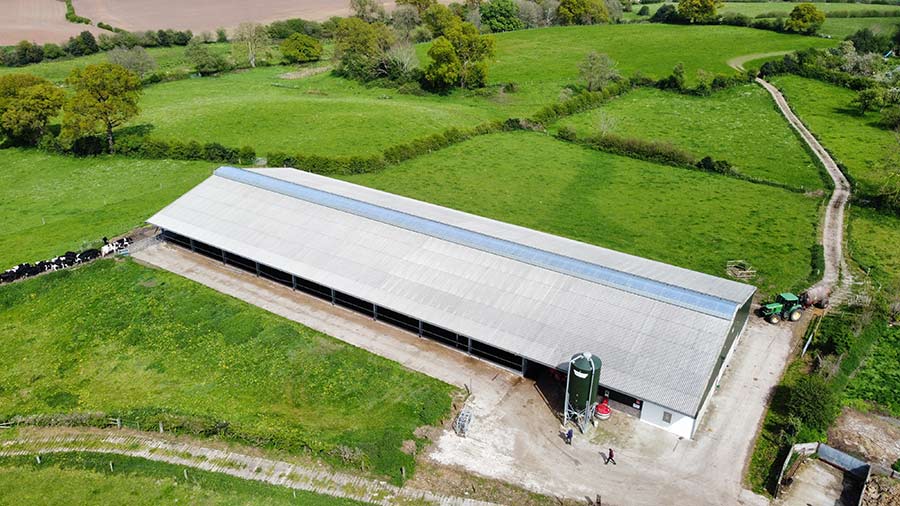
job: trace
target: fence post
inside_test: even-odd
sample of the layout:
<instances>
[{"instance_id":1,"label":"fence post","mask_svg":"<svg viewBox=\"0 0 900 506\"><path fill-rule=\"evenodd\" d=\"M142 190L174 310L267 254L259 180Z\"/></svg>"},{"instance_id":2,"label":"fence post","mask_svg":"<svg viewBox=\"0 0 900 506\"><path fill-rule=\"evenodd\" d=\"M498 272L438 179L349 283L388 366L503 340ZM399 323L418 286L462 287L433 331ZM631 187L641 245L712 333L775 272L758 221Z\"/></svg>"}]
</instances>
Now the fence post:
<instances>
[{"instance_id":1,"label":"fence post","mask_svg":"<svg viewBox=\"0 0 900 506\"><path fill-rule=\"evenodd\" d=\"M163 433L164 432L163 427L163 423L161 420L159 423L159 433Z\"/></svg>"}]
</instances>

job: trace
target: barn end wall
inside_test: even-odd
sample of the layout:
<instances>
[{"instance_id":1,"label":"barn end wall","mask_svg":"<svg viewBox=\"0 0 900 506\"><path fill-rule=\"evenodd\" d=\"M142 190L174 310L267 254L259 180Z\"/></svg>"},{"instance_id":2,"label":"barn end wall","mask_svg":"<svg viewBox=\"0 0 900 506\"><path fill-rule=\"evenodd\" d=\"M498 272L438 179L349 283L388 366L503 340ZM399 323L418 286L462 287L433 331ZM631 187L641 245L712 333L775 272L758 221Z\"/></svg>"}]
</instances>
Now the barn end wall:
<instances>
[{"instance_id":1,"label":"barn end wall","mask_svg":"<svg viewBox=\"0 0 900 506\"><path fill-rule=\"evenodd\" d=\"M640 420L673 433L681 437L687 438L691 438L695 427L695 419L659 405L650 402L644 401L641 411Z\"/></svg>"}]
</instances>

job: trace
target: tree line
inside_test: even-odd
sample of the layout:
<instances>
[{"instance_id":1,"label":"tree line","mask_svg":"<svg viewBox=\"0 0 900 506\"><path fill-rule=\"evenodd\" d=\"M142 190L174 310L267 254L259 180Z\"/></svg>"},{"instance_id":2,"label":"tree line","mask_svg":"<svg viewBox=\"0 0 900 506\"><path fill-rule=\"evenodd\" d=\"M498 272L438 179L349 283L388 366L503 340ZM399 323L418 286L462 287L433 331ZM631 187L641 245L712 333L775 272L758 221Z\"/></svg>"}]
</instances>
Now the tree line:
<instances>
[{"instance_id":1,"label":"tree line","mask_svg":"<svg viewBox=\"0 0 900 506\"><path fill-rule=\"evenodd\" d=\"M754 19L744 14L738 13L728 13L721 16L718 11L724 4L722 0L679 0L677 5L666 4L660 7L650 18L650 22L674 24L717 24L746 27L782 32L795 33L807 35L815 35L824 23L826 15L812 3L800 3L794 6L787 17L777 17L773 19ZM639 14L644 15L649 14L649 9L642 8Z\"/></svg>"},{"instance_id":2,"label":"tree line","mask_svg":"<svg viewBox=\"0 0 900 506\"><path fill-rule=\"evenodd\" d=\"M119 65L108 63L100 63L73 70L66 80L70 93L42 78L29 74L9 74L0 76L0 131L6 138L6 144L32 146L40 144L47 146L54 145L71 146L87 136L103 135L109 152L115 152L114 130L138 114L138 101L142 92L141 82L138 76ZM62 112L62 121L58 133L50 129L50 121Z\"/></svg>"},{"instance_id":3,"label":"tree line","mask_svg":"<svg viewBox=\"0 0 900 506\"><path fill-rule=\"evenodd\" d=\"M84 56L121 47L129 48L136 47L159 47L186 46L195 36L190 30L178 31L169 29L156 31L132 32L121 31L110 35L102 34L96 37L90 31L84 31L77 35L72 37L62 45L51 43L41 45L30 41L24 40L13 46L0 48L0 64L10 67L17 67L41 62L47 60L54 60L63 58ZM211 38L207 42L216 41Z\"/></svg>"}]
</instances>

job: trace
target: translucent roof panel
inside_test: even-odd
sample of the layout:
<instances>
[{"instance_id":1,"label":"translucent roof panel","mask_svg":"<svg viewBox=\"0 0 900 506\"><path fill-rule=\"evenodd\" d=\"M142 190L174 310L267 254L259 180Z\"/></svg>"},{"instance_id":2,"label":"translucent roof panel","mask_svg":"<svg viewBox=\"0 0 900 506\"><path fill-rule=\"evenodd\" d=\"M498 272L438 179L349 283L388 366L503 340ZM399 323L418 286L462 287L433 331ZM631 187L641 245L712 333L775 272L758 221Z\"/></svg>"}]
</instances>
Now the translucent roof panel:
<instances>
[{"instance_id":1,"label":"translucent roof panel","mask_svg":"<svg viewBox=\"0 0 900 506\"><path fill-rule=\"evenodd\" d=\"M738 306L735 302L686 288L665 283L521 244L414 215L250 171L232 167L220 167L214 175L335 209L493 254L615 288L724 319L730 319Z\"/></svg>"}]
</instances>

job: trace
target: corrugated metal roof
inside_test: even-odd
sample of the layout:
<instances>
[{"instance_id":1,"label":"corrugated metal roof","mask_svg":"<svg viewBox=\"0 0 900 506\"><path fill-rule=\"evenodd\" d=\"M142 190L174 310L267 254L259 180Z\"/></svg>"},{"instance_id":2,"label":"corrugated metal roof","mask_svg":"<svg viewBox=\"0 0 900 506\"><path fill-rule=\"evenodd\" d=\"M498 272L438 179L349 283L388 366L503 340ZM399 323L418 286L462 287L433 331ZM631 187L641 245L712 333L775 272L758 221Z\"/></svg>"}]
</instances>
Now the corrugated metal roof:
<instances>
[{"instance_id":1,"label":"corrugated metal roof","mask_svg":"<svg viewBox=\"0 0 900 506\"><path fill-rule=\"evenodd\" d=\"M731 314L753 294L753 287L366 188L291 169L222 169L147 221L158 226L434 324L552 367L567 361L575 352L589 351L603 358L602 384L689 415L695 414L731 323ZM609 280L608 271L618 272L642 283L640 291ZM606 269L600 277L565 270L572 265ZM654 289L693 296L690 301L676 300ZM691 306L713 300L721 308L706 311Z\"/></svg>"}]
</instances>

